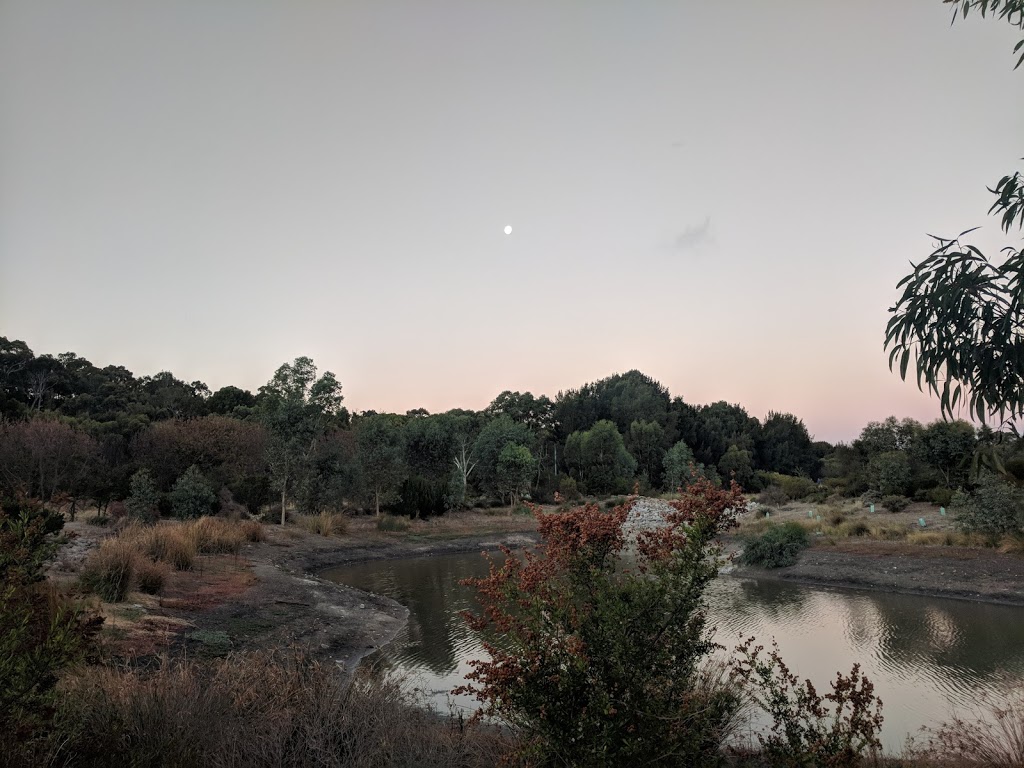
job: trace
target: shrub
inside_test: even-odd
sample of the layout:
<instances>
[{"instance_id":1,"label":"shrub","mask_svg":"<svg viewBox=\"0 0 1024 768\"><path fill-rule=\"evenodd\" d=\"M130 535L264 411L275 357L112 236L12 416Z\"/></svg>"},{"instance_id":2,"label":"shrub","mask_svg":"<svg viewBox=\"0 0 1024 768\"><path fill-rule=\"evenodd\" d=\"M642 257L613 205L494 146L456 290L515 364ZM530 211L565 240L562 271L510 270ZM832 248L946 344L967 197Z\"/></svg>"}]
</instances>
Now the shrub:
<instances>
[{"instance_id":1,"label":"shrub","mask_svg":"<svg viewBox=\"0 0 1024 768\"><path fill-rule=\"evenodd\" d=\"M197 552L208 554L239 554L244 537L238 526L218 518L208 517L203 517L183 527L186 536L190 537L194 544Z\"/></svg>"},{"instance_id":2,"label":"shrub","mask_svg":"<svg viewBox=\"0 0 1024 768\"><path fill-rule=\"evenodd\" d=\"M264 527L260 522L253 520L248 520L239 523L239 529L245 539L250 542L255 543L266 541L266 533Z\"/></svg>"},{"instance_id":3,"label":"shrub","mask_svg":"<svg viewBox=\"0 0 1024 768\"><path fill-rule=\"evenodd\" d=\"M390 532L403 532L409 530L410 526L409 522L402 518L387 514L385 514L378 518L376 526L379 531Z\"/></svg>"},{"instance_id":4,"label":"shrub","mask_svg":"<svg viewBox=\"0 0 1024 768\"><path fill-rule=\"evenodd\" d=\"M973 493L969 495L958 491L952 501L952 507L956 514L957 525L963 530L997 537L1005 534L1020 533L1024 522L1024 491L1011 485L994 474L986 473L981 477Z\"/></svg>"},{"instance_id":5,"label":"shrub","mask_svg":"<svg viewBox=\"0 0 1024 768\"><path fill-rule=\"evenodd\" d=\"M488 577L463 582L477 588L482 612L466 616L471 628L486 637L490 659L474 661L469 685L459 691L473 694L483 703L482 716L490 716L515 729L523 738L524 757L539 765L641 765L670 757L679 765L715 765L721 763L721 745L729 735L741 702L734 688L701 673L708 655L716 647L706 631L702 592L717 573L719 550L714 537L734 525L734 511L745 504L737 486L725 492L702 480L673 506L666 528L638 533L634 565L623 559L628 538L621 528L629 513L630 503L605 513L595 504L558 514L536 513L541 541L529 559L521 559L507 550L503 566L493 563Z\"/></svg>"},{"instance_id":6,"label":"shrub","mask_svg":"<svg viewBox=\"0 0 1024 768\"><path fill-rule=\"evenodd\" d=\"M196 465L192 465L179 477L170 493L170 500L173 512L176 517L183 519L195 519L210 514L217 499L216 495Z\"/></svg>"},{"instance_id":7,"label":"shrub","mask_svg":"<svg viewBox=\"0 0 1024 768\"><path fill-rule=\"evenodd\" d=\"M909 506L910 500L904 496L896 495L884 496L881 502L883 508L892 513L898 513L903 511Z\"/></svg>"},{"instance_id":8,"label":"shrub","mask_svg":"<svg viewBox=\"0 0 1024 768\"><path fill-rule=\"evenodd\" d=\"M0 498L0 751L6 764L38 765L44 763L31 754L35 736L48 728L53 712L58 675L67 667L83 659L92 647L92 640L102 620L82 613L67 603L51 589L43 588L43 565L56 549L55 535L63 528L63 517L25 499Z\"/></svg>"},{"instance_id":9,"label":"shrub","mask_svg":"<svg viewBox=\"0 0 1024 768\"><path fill-rule=\"evenodd\" d=\"M926 500L935 505L948 507L951 503L955 492L947 488L937 487L927 490Z\"/></svg>"},{"instance_id":10,"label":"shrub","mask_svg":"<svg viewBox=\"0 0 1024 768\"><path fill-rule=\"evenodd\" d=\"M864 521L850 521L841 525L840 531L844 536L851 537L858 537L870 534L871 530L869 526Z\"/></svg>"},{"instance_id":11,"label":"shrub","mask_svg":"<svg viewBox=\"0 0 1024 768\"><path fill-rule=\"evenodd\" d=\"M817 484L808 478L781 474L772 472L759 472L760 481L768 487L775 484L790 500L802 500L817 490Z\"/></svg>"},{"instance_id":12,"label":"shrub","mask_svg":"<svg viewBox=\"0 0 1024 768\"><path fill-rule=\"evenodd\" d=\"M416 707L417 699L392 678L376 679L360 673L352 683L335 664L321 664L302 656L262 652L207 661L165 661L155 670L101 667L86 669L67 680L55 738L56 754L49 764L99 768L110 766L252 766L363 768L367 766L420 766L424 768L482 768L499 764L507 738L496 729L438 717L436 712Z\"/></svg>"},{"instance_id":13,"label":"shrub","mask_svg":"<svg viewBox=\"0 0 1024 768\"><path fill-rule=\"evenodd\" d=\"M558 493L565 501L574 501L579 499L581 495L575 479L567 476L562 476L559 480Z\"/></svg>"},{"instance_id":14,"label":"shrub","mask_svg":"<svg viewBox=\"0 0 1024 768\"><path fill-rule=\"evenodd\" d=\"M125 500L124 505L129 517L144 522L153 522L158 518L159 514L158 508L162 497L158 491L148 470L142 468L132 475L129 482L129 497Z\"/></svg>"},{"instance_id":15,"label":"shrub","mask_svg":"<svg viewBox=\"0 0 1024 768\"><path fill-rule=\"evenodd\" d=\"M195 541L182 526L159 525L138 529L134 532L126 532L121 536L133 536L140 551L153 559L168 563L177 570L190 570L197 554Z\"/></svg>"},{"instance_id":16,"label":"shrub","mask_svg":"<svg viewBox=\"0 0 1024 768\"><path fill-rule=\"evenodd\" d=\"M758 501L761 505L776 507L782 506L791 500L789 496L780 485L773 484L766 487L758 496Z\"/></svg>"},{"instance_id":17,"label":"shrub","mask_svg":"<svg viewBox=\"0 0 1024 768\"><path fill-rule=\"evenodd\" d=\"M137 551L129 541L118 535L102 541L98 549L93 551L85 561L80 579L82 586L106 602L112 603L121 602L130 590L135 572L135 566Z\"/></svg>"},{"instance_id":18,"label":"shrub","mask_svg":"<svg viewBox=\"0 0 1024 768\"><path fill-rule=\"evenodd\" d=\"M301 515L296 518L296 522L302 527L312 533L323 536L344 535L347 531L347 520L342 514L324 511L316 515Z\"/></svg>"},{"instance_id":19,"label":"shrub","mask_svg":"<svg viewBox=\"0 0 1024 768\"><path fill-rule=\"evenodd\" d=\"M799 552L809 545L808 531L800 523L788 522L781 525L773 526L759 536L749 539L746 543L741 559L744 564L761 566L767 568L787 567L796 563Z\"/></svg>"},{"instance_id":20,"label":"shrub","mask_svg":"<svg viewBox=\"0 0 1024 768\"><path fill-rule=\"evenodd\" d=\"M821 697L808 679L801 683L781 659L776 645L765 659L752 637L738 647L734 667L735 676L746 684L746 690L756 704L771 717L772 724L768 733L758 733L762 759L771 766L817 766L823 768L855 768L861 765L864 752L876 754L882 748L878 736L882 723L881 702L874 694L873 684L860 673L859 665L854 665L848 677L838 673L831 685L831 692Z\"/></svg>"},{"instance_id":21,"label":"shrub","mask_svg":"<svg viewBox=\"0 0 1024 768\"><path fill-rule=\"evenodd\" d=\"M163 590L169 575L169 566L161 562L155 562L140 556L135 563L136 577L139 591L148 594L160 594Z\"/></svg>"}]
</instances>

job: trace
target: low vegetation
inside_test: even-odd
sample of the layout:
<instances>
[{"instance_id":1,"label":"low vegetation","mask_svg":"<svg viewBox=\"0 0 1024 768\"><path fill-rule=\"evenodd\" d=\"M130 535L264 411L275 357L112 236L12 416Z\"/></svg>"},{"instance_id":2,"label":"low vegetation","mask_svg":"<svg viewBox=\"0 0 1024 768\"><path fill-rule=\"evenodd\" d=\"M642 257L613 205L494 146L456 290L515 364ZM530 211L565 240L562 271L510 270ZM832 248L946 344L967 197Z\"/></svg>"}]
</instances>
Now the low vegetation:
<instances>
[{"instance_id":1,"label":"low vegetation","mask_svg":"<svg viewBox=\"0 0 1024 768\"><path fill-rule=\"evenodd\" d=\"M100 667L81 670L65 678L60 688L61 704L48 739L21 745L11 766L61 765L70 768L106 768L110 766L267 766L305 768L309 766L423 766L481 768L497 765L506 742L498 730L445 718L423 708L414 695L397 681L360 676L350 685L335 664L324 665L297 652L283 653L259 652L209 662L164 659L157 669Z\"/></svg>"},{"instance_id":2,"label":"low vegetation","mask_svg":"<svg viewBox=\"0 0 1024 768\"><path fill-rule=\"evenodd\" d=\"M772 568L785 567L795 564L800 551L808 547L810 542L807 529L800 523L790 521L779 525L772 525L762 534L749 538L745 543L741 560L744 564Z\"/></svg>"},{"instance_id":3,"label":"low vegetation","mask_svg":"<svg viewBox=\"0 0 1024 768\"><path fill-rule=\"evenodd\" d=\"M201 518L180 523L148 525L132 522L102 541L97 549L90 553L85 562L79 580L82 587L107 602L120 602L134 589L151 594L159 594L167 583L171 570L190 570L199 554L224 554L237 555L246 541L262 541L265 537L262 525L252 520L242 523L211 517Z\"/></svg>"}]
</instances>

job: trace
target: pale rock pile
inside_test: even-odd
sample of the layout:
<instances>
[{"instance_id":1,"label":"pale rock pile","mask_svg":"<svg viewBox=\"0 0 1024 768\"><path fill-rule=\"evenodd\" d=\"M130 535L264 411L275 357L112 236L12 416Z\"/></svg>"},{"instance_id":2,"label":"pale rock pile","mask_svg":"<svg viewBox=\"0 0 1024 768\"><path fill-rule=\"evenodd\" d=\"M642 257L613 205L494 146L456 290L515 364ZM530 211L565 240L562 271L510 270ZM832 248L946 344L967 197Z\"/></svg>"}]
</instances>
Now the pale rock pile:
<instances>
[{"instance_id":1,"label":"pale rock pile","mask_svg":"<svg viewBox=\"0 0 1024 768\"><path fill-rule=\"evenodd\" d=\"M634 503L622 528L628 538L633 538L639 531L665 527L665 515L674 510L666 501L645 497L641 497Z\"/></svg>"}]
</instances>

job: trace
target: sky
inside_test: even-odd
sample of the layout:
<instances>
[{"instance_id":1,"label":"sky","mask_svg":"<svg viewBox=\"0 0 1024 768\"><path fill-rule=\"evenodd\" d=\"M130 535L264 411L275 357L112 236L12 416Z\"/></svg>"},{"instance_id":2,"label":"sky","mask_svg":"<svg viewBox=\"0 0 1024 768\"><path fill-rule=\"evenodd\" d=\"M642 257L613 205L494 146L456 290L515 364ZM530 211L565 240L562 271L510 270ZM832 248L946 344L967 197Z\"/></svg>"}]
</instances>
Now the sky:
<instances>
[{"instance_id":1,"label":"sky","mask_svg":"<svg viewBox=\"0 0 1024 768\"><path fill-rule=\"evenodd\" d=\"M986 191L1024 155L1024 70L1013 71L1015 30L1004 22L973 17L950 26L950 8L937 0L592 2L260 0L0 0L0 335L25 340L36 353L73 351L98 365L123 364L140 376L170 369L178 378L256 389L283 363L305 354L340 378L349 410L482 408L504 389L549 394L636 367L691 403L734 402L761 418L770 410L796 413L818 440L850 440L866 422L892 415L930 421L939 416L938 403L888 371L882 336L899 279L933 248L931 238L985 225L975 241L990 251L1004 244Z\"/></svg>"}]
</instances>

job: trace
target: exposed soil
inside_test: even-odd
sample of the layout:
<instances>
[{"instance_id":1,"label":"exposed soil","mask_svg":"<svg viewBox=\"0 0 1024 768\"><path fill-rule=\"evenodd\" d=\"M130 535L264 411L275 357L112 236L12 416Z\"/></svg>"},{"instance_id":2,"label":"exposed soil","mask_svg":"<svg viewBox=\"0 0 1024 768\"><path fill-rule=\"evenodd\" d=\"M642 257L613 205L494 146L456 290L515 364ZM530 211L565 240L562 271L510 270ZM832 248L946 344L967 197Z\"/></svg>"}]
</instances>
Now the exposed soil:
<instances>
[{"instance_id":1,"label":"exposed soil","mask_svg":"<svg viewBox=\"0 0 1024 768\"><path fill-rule=\"evenodd\" d=\"M915 536L956 531L953 515L941 515L939 507L918 502L899 513L884 512L879 506L873 514L858 502L845 502L840 505L793 503L781 509L770 509L771 519L778 522L789 520L804 522L817 519L819 513L826 530L830 519L840 514L844 523L859 523L887 529L906 538L890 541L857 536L844 537L825 534L812 537L812 547L802 552L796 565L777 569L766 569L738 565L734 574L812 584L907 593L979 601L1024 605L1024 557L1021 553L982 547L949 546L915 543ZM756 530L763 525L764 508L744 518L733 544L739 547L743 535Z\"/></svg>"},{"instance_id":2,"label":"exposed soil","mask_svg":"<svg viewBox=\"0 0 1024 768\"><path fill-rule=\"evenodd\" d=\"M397 533L378 532L373 518L352 518L344 535L323 537L293 526L266 525L267 541L245 545L239 555L200 555L191 571L174 573L160 597L134 593L121 605L94 603L107 619L103 638L111 655L123 658L150 658L170 650L183 650L191 655L216 656L235 650L298 646L321 658L338 661L351 671L362 657L390 641L404 625L409 610L393 600L321 579L317 574L330 567L355 562L494 549L500 545L525 546L537 540L533 517L472 511L429 521L414 521L408 531ZM733 573L752 577L1024 605L1024 556L989 549L952 546L925 546L907 541L882 541L859 537L818 536L793 567L770 570L738 566ZM71 584L90 550L109 532L80 520L67 526L69 540L50 570L53 580ZM843 513L848 521L862 518L874 523L919 530L919 517L925 517L928 530L949 530L951 521L925 505L897 515L869 514L852 504ZM807 519L807 511L818 514L814 506L797 504L771 513L774 520ZM742 545L742 536L764 526L762 513L746 515L738 535L729 541L731 549Z\"/></svg>"},{"instance_id":3,"label":"exposed soil","mask_svg":"<svg viewBox=\"0 0 1024 768\"><path fill-rule=\"evenodd\" d=\"M370 518L350 521L348 534L340 536L321 537L290 525L284 529L268 524L266 542L245 545L239 555L201 555L192 570L174 573L160 597L132 593L123 604L94 603L106 619L103 641L111 655L122 658L145 658L170 650L185 650L189 655L216 656L235 650L297 646L319 657L336 661L353 670L363 656L390 641L405 623L409 610L390 599L324 580L316 575L329 567L363 561L493 549L502 544L521 547L534 541L535 522L529 517L467 512L443 521L415 521L406 533L381 533ZM70 539L51 569L51 579L71 583L88 553L109 532L81 520L65 527Z\"/></svg>"}]
</instances>

